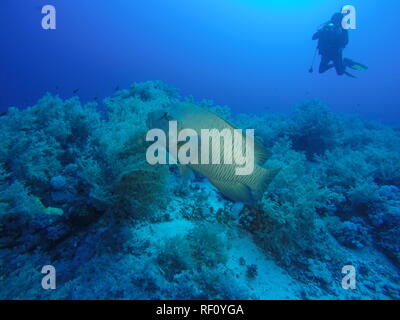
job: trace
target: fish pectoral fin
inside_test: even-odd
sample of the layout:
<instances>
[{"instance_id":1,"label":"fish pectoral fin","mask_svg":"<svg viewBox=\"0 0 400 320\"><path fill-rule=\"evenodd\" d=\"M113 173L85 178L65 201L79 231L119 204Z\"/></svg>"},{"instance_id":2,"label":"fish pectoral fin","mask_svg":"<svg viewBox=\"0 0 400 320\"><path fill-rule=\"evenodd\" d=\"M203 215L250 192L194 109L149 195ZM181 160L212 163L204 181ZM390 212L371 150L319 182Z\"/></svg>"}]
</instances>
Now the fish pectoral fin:
<instances>
[{"instance_id":1,"label":"fish pectoral fin","mask_svg":"<svg viewBox=\"0 0 400 320\"><path fill-rule=\"evenodd\" d=\"M216 188L220 190L220 192L228 198L233 201L247 203L253 203L254 199L251 191L249 187L243 183L231 181L221 181L210 179L210 181Z\"/></svg>"},{"instance_id":2,"label":"fish pectoral fin","mask_svg":"<svg viewBox=\"0 0 400 320\"><path fill-rule=\"evenodd\" d=\"M194 174L191 168L186 165L180 165L179 168L180 168L180 172L182 179L186 181L190 181L194 179Z\"/></svg>"},{"instance_id":3,"label":"fish pectoral fin","mask_svg":"<svg viewBox=\"0 0 400 320\"><path fill-rule=\"evenodd\" d=\"M182 182L179 187L179 190L182 192L188 189L189 186L192 181L194 180L195 176L193 170L186 165L180 165L179 167L182 180L181 179Z\"/></svg>"}]
</instances>

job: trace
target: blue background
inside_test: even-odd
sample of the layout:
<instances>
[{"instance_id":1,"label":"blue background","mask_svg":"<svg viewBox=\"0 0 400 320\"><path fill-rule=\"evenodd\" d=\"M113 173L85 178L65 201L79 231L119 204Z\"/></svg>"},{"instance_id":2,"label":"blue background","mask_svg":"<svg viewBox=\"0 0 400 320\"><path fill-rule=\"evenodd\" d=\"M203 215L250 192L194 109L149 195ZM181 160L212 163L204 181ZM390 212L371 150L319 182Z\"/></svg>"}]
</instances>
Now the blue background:
<instances>
[{"instance_id":1,"label":"blue background","mask_svg":"<svg viewBox=\"0 0 400 320\"><path fill-rule=\"evenodd\" d=\"M123 88L134 82L161 80L178 88L182 95L193 95L197 100L210 99L221 105L228 105L238 112L278 111L287 112L296 104L307 98L320 98L335 111L360 114L367 118L398 124L400 100L398 85L400 47L398 40L400 2L393 0L377 1L357 0L345 1L299 0L113 0L0 0L0 107L2 111L11 106L23 107L34 104L46 91L55 93L58 86L62 98L71 97L74 89L80 88L78 95L85 101L112 94L116 86ZM310 40L317 27L347 3L357 7L357 30L350 31L350 43L344 55L366 64L371 68L368 72L360 74L358 79L338 77L333 70L323 75L307 73L317 43ZM46 4L56 5L57 13L57 31L46 31L41 28L41 7Z\"/></svg>"}]
</instances>

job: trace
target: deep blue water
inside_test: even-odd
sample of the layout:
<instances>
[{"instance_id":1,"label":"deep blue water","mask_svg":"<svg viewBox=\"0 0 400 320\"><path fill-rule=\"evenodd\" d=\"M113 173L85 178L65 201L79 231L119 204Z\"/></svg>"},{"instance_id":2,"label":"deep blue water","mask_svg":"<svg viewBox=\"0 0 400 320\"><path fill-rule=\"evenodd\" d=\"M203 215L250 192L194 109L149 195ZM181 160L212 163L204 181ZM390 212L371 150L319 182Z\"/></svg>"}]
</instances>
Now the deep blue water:
<instances>
[{"instance_id":1,"label":"deep blue water","mask_svg":"<svg viewBox=\"0 0 400 320\"><path fill-rule=\"evenodd\" d=\"M221 105L228 105L235 111L259 112L266 109L281 112L290 111L294 105L307 98L321 98L334 111L360 114L368 118L398 124L400 99L398 92L400 46L398 40L399 20L396 13L400 8L398 1L388 0L383 2L369 1L272 0L268 1L254 0L172 0L166 1L154 0L138 1L116 0L50 0L1 0L0 5L0 37L1 41L0 60L0 110L13 106L23 107L34 104L47 91L60 93L63 98L71 96L73 90L79 88L79 95L83 101L110 95L116 86L123 88L134 82L150 80L162 80L180 89L181 95L192 95L197 99L210 99ZM311 40L311 36L319 25L327 21L331 15L345 4L355 5L357 12L357 30L350 31L350 42L345 55L368 65L370 69L356 80L338 76L332 71L322 75L307 73L316 43ZM41 29L41 7L45 4L54 4L57 10L57 30L47 31Z\"/></svg>"}]
</instances>

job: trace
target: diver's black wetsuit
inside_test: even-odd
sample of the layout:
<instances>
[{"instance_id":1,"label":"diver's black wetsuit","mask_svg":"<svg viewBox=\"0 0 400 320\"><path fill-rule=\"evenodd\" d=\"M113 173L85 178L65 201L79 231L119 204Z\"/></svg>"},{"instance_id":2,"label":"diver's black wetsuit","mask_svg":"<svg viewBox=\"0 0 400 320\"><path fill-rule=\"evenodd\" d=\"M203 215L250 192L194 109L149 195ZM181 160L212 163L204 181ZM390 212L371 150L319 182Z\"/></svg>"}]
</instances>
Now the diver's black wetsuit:
<instances>
[{"instance_id":1,"label":"diver's black wetsuit","mask_svg":"<svg viewBox=\"0 0 400 320\"><path fill-rule=\"evenodd\" d=\"M348 35L348 31L342 28L341 23L336 23L330 22L323 27L314 34L312 40L318 40L318 49L321 56L321 61L319 69L319 72L322 73L334 67L338 75L342 75L346 73L345 71L346 67L344 63L342 52L347 45L349 41ZM329 63L332 61L332 64Z\"/></svg>"}]
</instances>

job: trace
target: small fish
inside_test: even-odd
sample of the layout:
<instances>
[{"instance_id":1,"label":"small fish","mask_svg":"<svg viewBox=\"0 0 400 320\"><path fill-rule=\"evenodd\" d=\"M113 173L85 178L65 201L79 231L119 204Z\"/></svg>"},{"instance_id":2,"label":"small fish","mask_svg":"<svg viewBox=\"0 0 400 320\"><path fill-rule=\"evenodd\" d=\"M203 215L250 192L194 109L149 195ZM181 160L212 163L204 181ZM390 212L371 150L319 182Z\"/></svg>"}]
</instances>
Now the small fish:
<instances>
[{"instance_id":1,"label":"small fish","mask_svg":"<svg viewBox=\"0 0 400 320\"><path fill-rule=\"evenodd\" d=\"M278 172L278 170L269 170L262 167L269 156L268 151L260 144L254 140L254 169L252 173L248 175L235 175L236 164L189 164L181 167L183 175L189 176L188 168L208 178L211 183L225 196L233 201L251 204L260 199L269 184ZM184 103L175 107L169 112L162 110L156 111L149 113L147 121L149 128L157 128L164 129L164 132L168 132L169 121L173 120L177 121L178 129L184 129L189 128L195 131L200 138L201 129L216 129L220 131L227 129L233 131L235 128L223 119L212 112L189 103ZM246 135L242 133L242 139L237 143L243 143ZM221 149L221 159L225 150Z\"/></svg>"},{"instance_id":2,"label":"small fish","mask_svg":"<svg viewBox=\"0 0 400 320\"><path fill-rule=\"evenodd\" d=\"M80 89L78 88L74 90L73 89L73 94L74 94L78 93Z\"/></svg>"},{"instance_id":3,"label":"small fish","mask_svg":"<svg viewBox=\"0 0 400 320\"><path fill-rule=\"evenodd\" d=\"M120 86L118 84L115 88L115 91L119 91L120 90Z\"/></svg>"},{"instance_id":4,"label":"small fish","mask_svg":"<svg viewBox=\"0 0 400 320\"><path fill-rule=\"evenodd\" d=\"M96 96L93 98L93 100L98 101L99 98Z\"/></svg>"}]
</instances>

